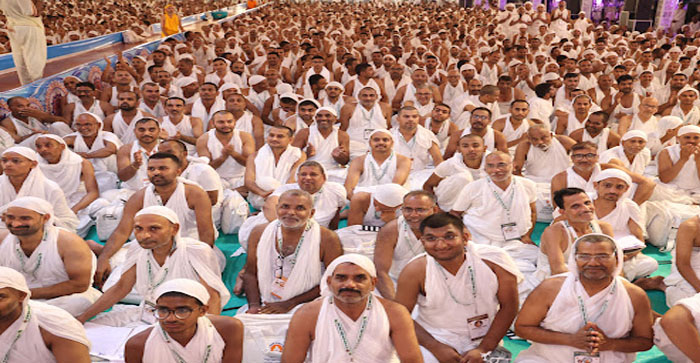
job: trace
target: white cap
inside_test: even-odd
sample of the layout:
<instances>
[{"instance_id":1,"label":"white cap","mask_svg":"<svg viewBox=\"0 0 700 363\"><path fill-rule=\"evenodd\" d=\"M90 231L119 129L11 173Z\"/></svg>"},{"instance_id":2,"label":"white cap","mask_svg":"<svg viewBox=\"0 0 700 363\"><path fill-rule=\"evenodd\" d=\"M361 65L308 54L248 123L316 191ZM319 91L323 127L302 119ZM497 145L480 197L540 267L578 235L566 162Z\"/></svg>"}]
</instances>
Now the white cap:
<instances>
[{"instance_id":1,"label":"white cap","mask_svg":"<svg viewBox=\"0 0 700 363\"><path fill-rule=\"evenodd\" d=\"M613 168L609 168L604 170L597 174L593 181L596 182L611 178L615 178L623 180L628 186L632 186L632 179L628 174L621 170Z\"/></svg>"},{"instance_id":2,"label":"white cap","mask_svg":"<svg viewBox=\"0 0 700 363\"><path fill-rule=\"evenodd\" d=\"M199 282L191 279L181 278L175 278L167 281L161 284L155 291L154 295L156 301L164 294L172 292L178 292L197 299L201 304L206 305L209 301L210 295L205 287Z\"/></svg>"}]
</instances>

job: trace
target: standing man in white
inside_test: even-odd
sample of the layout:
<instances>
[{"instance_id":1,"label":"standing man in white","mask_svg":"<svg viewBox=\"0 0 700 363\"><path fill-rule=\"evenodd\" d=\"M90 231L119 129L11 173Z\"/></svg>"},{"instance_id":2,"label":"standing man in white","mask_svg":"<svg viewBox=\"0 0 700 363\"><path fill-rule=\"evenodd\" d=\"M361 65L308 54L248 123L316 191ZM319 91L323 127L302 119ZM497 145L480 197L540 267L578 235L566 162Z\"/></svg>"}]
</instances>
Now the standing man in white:
<instances>
[{"instance_id":1,"label":"standing man in white","mask_svg":"<svg viewBox=\"0 0 700 363\"><path fill-rule=\"evenodd\" d=\"M41 13L43 9L43 0L0 0L0 7L7 19L7 28L12 50L12 55L21 85L30 83L43 77L43 72L46 62L47 52L44 28L41 18Z\"/></svg>"}]
</instances>

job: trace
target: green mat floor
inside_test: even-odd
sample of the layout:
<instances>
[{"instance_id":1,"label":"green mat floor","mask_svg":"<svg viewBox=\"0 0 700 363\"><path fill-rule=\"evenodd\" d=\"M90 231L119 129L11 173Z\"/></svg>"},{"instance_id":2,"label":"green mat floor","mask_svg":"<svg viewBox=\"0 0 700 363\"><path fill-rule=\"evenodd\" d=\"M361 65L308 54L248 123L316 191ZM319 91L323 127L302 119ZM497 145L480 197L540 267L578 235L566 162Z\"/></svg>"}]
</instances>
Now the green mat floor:
<instances>
[{"instance_id":1,"label":"green mat floor","mask_svg":"<svg viewBox=\"0 0 700 363\"><path fill-rule=\"evenodd\" d=\"M222 277L224 282L231 292L239 272L245 264L246 255L244 253L231 257L240 247L237 235L227 235L221 234L215 243L227 258L227 264ZM671 254L667 252L661 252L653 246L649 246L643 252L659 262L659 269L652 276L667 276L671 269ZM670 361L654 346L651 350L638 354L635 362L662 363ZM665 294L660 291L648 291L647 294L650 299L653 310L661 314L665 313L668 309L665 302ZM231 298L223 310L222 315L234 316L238 308L246 304L246 299L232 294ZM504 338L504 346L511 351L514 358L521 351L530 347L528 342L521 340ZM533 234L533 241L539 245L541 235L548 224L537 222ZM103 244L98 238L94 226L86 238ZM346 220L340 220L339 229L347 225Z\"/></svg>"}]
</instances>

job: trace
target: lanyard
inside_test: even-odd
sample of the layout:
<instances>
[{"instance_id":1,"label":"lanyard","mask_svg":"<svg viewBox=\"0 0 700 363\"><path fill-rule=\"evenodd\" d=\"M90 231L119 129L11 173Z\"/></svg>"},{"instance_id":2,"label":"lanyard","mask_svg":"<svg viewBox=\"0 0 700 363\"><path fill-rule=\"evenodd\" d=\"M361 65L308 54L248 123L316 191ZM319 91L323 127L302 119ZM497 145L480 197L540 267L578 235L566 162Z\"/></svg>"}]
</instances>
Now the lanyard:
<instances>
[{"instance_id":1,"label":"lanyard","mask_svg":"<svg viewBox=\"0 0 700 363\"><path fill-rule=\"evenodd\" d=\"M372 158L370 161L371 172L374 179L378 182L387 174L389 167L390 163L394 156L393 150L388 159L383 163L381 167L378 166L371 153L367 156ZM381 174L379 173L381 170Z\"/></svg>"},{"instance_id":2,"label":"lanyard","mask_svg":"<svg viewBox=\"0 0 700 363\"><path fill-rule=\"evenodd\" d=\"M488 184L493 194L501 206L506 212L508 221L511 221L511 209L514 198L515 192L515 185L516 181L514 178L511 180L512 188L511 194L507 204L503 201L501 197L494 188L493 183L489 177Z\"/></svg>"},{"instance_id":3,"label":"lanyard","mask_svg":"<svg viewBox=\"0 0 700 363\"><path fill-rule=\"evenodd\" d=\"M360 109L364 122L365 120L366 129L371 129L372 127L372 121L374 117L376 107L376 103L371 109L372 110L368 111L361 105L357 105Z\"/></svg>"},{"instance_id":4,"label":"lanyard","mask_svg":"<svg viewBox=\"0 0 700 363\"><path fill-rule=\"evenodd\" d=\"M452 300L459 305L468 306L475 304L477 296L477 287L473 268L470 263L468 266L468 271L470 276L471 290L473 299L471 303L465 303L458 300L453 294L450 288L447 289ZM444 268L435 260L433 261L437 266L443 277L446 282L447 280L447 275ZM468 263L467 258L466 256L465 263Z\"/></svg>"},{"instance_id":5,"label":"lanyard","mask_svg":"<svg viewBox=\"0 0 700 363\"><path fill-rule=\"evenodd\" d=\"M311 227L311 223L307 222L306 226L302 235L298 242L292 258L290 261L290 264L293 270L296 263L299 252L302 245L307 232ZM282 255L283 236L280 230L281 228L280 224L278 224L276 234L277 236L278 258L282 263L283 268L283 263L285 256Z\"/></svg>"},{"instance_id":6,"label":"lanyard","mask_svg":"<svg viewBox=\"0 0 700 363\"><path fill-rule=\"evenodd\" d=\"M418 255L420 252L421 254L420 247L418 251L414 248L415 244L409 234L413 234L412 230L409 229L408 224L404 218L403 223L404 240L405 240L407 245L411 251L412 255Z\"/></svg>"},{"instance_id":7,"label":"lanyard","mask_svg":"<svg viewBox=\"0 0 700 363\"><path fill-rule=\"evenodd\" d=\"M168 347L171 352L177 363L187 363L187 361L172 348L172 341L160 324L159 323L160 329L164 339L168 345ZM205 363L207 362L212 350L212 346L210 343L206 348L202 362Z\"/></svg>"},{"instance_id":8,"label":"lanyard","mask_svg":"<svg viewBox=\"0 0 700 363\"><path fill-rule=\"evenodd\" d=\"M352 357L359 345L366 329L368 321L368 315L372 305L372 296L370 293L368 300L367 308L366 309L366 314L362 318L361 326L354 344L351 348L348 338L347 333L344 328L342 323L338 318L334 319L334 323L342 341L346 352L351 358L351 362L355 360ZM330 299L331 303L332 303L332 297Z\"/></svg>"},{"instance_id":9,"label":"lanyard","mask_svg":"<svg viewBox=\"0 0 700 363\"><path fill-rule=\"evenodd\" d=\"M160 280L156 283L154 283L155 276L154 275L152 265L150 259L146 259L147 265L148 278L149 286L149 291L153 291L154 290L164 282L169 272L169 268L165 267L163 275Z\"/></svg>"},{"instance_id":10,"label":"lanyard","mask_svg":"<svg viewBox=\"0 0 700 363\"><path fill-rule=\"evenodd\" d=\"M15 252L19 260L20 264L20 268L22 272L30 274L36 279L36 273L40 267L42 262L43 257L43 253L38 253L37 261L34 267L31 271L27 271L26 266L28 259L21 248L19 238L17 244L15 248ZM40 244L46 241L48 231L44 230L43 236Z\"/></svg>"},{"instance_id":11,"label":"lanyard","mask_svg":"<svg viewBox=\"0 0 700 363\"><path fill-rule=\"evenodd\" d=\"M13 340L9 346L7 351L2 359L2 363L8 363L9 361L10 355L15 346L17 342L21 337L26 329L31 317L31 306L27 305L27 312Z\"/></svg>"},{"instance_id":12,"label":"lanyard","mask_svg":"<svg viewBox=\"0 0 700 363\"><path fill-rule=\"evenodd\" d=\"M584 325L589 322L595 322L604 314L607 309L609 302L611 296L613 296L617 288L617 283L613 278L613 285L610 290L609 295L603 303L602 308L598 315L594 319L590 319L590 315L589 317L582 298L579 294L577 296L580 312L584 321Z\"/></svg>"}]
</instances>

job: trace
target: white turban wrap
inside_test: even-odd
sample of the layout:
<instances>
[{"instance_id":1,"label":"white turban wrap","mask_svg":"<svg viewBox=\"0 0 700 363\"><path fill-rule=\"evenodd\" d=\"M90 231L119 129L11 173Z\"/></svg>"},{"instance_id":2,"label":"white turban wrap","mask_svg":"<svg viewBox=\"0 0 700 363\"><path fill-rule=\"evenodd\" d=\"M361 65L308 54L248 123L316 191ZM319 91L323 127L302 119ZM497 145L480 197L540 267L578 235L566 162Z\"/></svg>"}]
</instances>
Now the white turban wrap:
<instances>
[{"instance_id":1,"label":"white turban wrap","mask_svg":"<svg viewBox=\"0 0 700 363\"><path fill-rule=\"evenodd\" d=\"M368 137L368 143L376 133L383 133L389 136L392 140L392 141L396 141L393 138L392 134L387 130L385 129L375 129Z\"/></svg>"},{"instance_id":2,"label":"white turban wrap","mask_svg":"<svg viewBox=\"0 0 700 363\"><path fill-rule=\"evenodd\" d=\"M3 156L9 153L16 153L32 161L38 161L39 157L38 153L37 153L33 150L27 147L21 146L14 146L5 150L2 154Z\"/></svg>"},{"instance_id":3,"label":"white turban wrap","mask_svg":"<svg viewBox=\"0 0 700 363\"><path fill-rule=\"evenodd\" d=\"M28 302L31 295L30 289L28 287L25 279L23 275L19 272L13 269L8 267L4 267L0 266L0 288L11 288L28 294L24 301L25 303Z\"/></svg>"},{"instance_id":4,"label":"white turban wrap","mask_svg":"<svg viewBox=\"0 0 700 363\"><path fill-rule=\"evenodd\" d=\"M317 110L315 114L315 115L319 115L317 114L322 111L326 111L332 114L333 116L338 117L337 112L334 107L325 106L318 109Z\"/></svg>"},{"instance_id":5,"label":"white turban wrap","mask_svg":"<svg viewBox=\"0 0 700 363\"><path fill-rule=\"evenodd\" d=\"M629 187L633 183L631 178L628 174L621 170L613 168L609 168L611 169L606 169L598 173L593 180L595 182L599 182L603 180L611 178L615 178L623 180Z\"/></svg>"},{"instance_id":6,"label":"white turban wrap","mask_svg":"<svg viewBox=\"0 0 700 363\"><path fill-rule=\"evenodd\" d=\"M629 130L631 131L627 131L622 137L621 140L624 141L631 139L636 137L644 139L645 141L649 141L646 133L640 130Z\"/></svg>"},{"instance_id":7,"label":"white turban wrap","mask_svg":"<svg viewBox=\"0 0 700 363\"><path fill-rule=\"evenodd\" d=\"M681 95L682 93L690 91L695 93L696 97L700 97L700 94L697 89L694 88L687 85L686 84L678 93L678 95Z\"/></svg>"},{"instance_id":8,"label":"white turban wrap","mask_svg":"<svg viewBox=\"0 0 700 363\"><path fill-rule=\"evenodd\" d=\"M181 87L179 88L185 87L198 82L194 77L183 77L176 81L176 82L177 87Z\"/></svg>"},{"instance_id":9,"label":"white turban wrap","mask_svg":"<svg viewBox=\"0 0 700 363\"><path fill-rule=\"evenodd\" d=\"M677 116L665 116L659 119L658 128L658 133L662 136L666 134L669 130L674 129L683 124L683 120Z\"/></svg>"},{"instance_id":10,"label":"white turban wrap","mask_svg":"<svg viewBox=\"0 0 700 363\"><path fill-rule=\"evenodd\" d=\"M60 136L53 134L39 134L36 139L43 138L48 138L53 140L67 147L67 145L65 141Z\"/></svg>"},{"instance_id":11,"label":"white turban wrap","mask_svg":"<svg viewBox=\"0 0 700 363\"><path fill-rule=\"evenodd\" d=\"M151 206L142 209L136 213L135 217L138 217L142 215L157 215L165 218L174 224L180 224L177 214L171 209L167 207L163 206Z\"/></svg>"},{"instance_id":12,"label":"white turban wrap","mask_svg":"<svg viewBox=\"0 0 700 363\"><path fill-rule=\"evenodd\" d=\"M404 196L408 193L408 190L402 186L394 183L390 183L388 184L378 185L375 190L373 194L374 199L380 203L389 207L393 208L398 206L402 204Z\"/></svg>"},{"instance_id":13,"label":"white turban wrap","mask_svg":"<svg viewBox=\"0 0 700 363\"><path fill-rule=\"evenodd\" d=\"M239 87L233 83L227 82L228 83L224 83L219 90L219 92L223 94L223 92L229 90L233 89L236 90L237 93L241 93Z\"/></svg>"},{"instance_id":14,"label":"white turban wrap","mask_svg":"<svg viewBox=\"0 0 700 363\"><path fill-rule=\"evenodd\" d=\"M615 246L616 256L617 260L617 264L614 271L612 272L611 276L618 276L622 270L623 266L623 262L624 254L618 243L611 237L607 235L599 233L591 233L580 237L575 240L572 246L572 252L569 257L568 264L569 271L573 273L578 276L580 272L578 269L578 266L576 262L575 257L577 250L577 246L582 238L593 235L599 236L602 238L610 239L614 242Z\"/></svg>"},{"instance_id":15,"label":"white turban wrap","mask_svg":"<svg viewBox=\"0 0 700 363\"><path fill-rule=\"evenodd\" d=\"M179 278L166 281L156 289L154 294L156 301L163 295L170 292L176 292L184 294L194 298L204 305L208 304L210 297L210 295L206 288L199 282L191 279Z\"/></svg>"},{"instance_id":16,"label":"white turban wrap","mask_svg":"<svg viewBox=\"0 0 700 363\"><path fill-rule=\"evenodd\" d=\"M326 86L326 88L331 87L335 87L340 88L343 93L345 89L344 87L341 83L334 81L333 82L329 82Z\"/></svg>"},{"instance_id":17,"label":"white turban wrap","mask_svg":"<svg viewBox=\"0 0 700 363\"><path fill-rule=\"evenodd\" d=\"M340 256L337 258L328 266L321 279L320 286L321 296L328 296L332 295L327 282L328 278L332 276L339 265L343 263L350 263L360 267L369 273L371 277L377 277L376 269L372 260L365 256L358 254L353 253Z\"/></svg>"},{"instance_id":18,"label":"white turban wrap","mask_svg":"<svg viewBox=\"0 0 700 363\"><path fill-rule=\"evenodd\" d=\"M700 128L699 126L691 125L687 125L682 127L678 130L677 136L681 136L685 134L691 133L695 133L700 134Z\"/></svg>"},{"instance_id":19,"label":"white turban wrap","mask_svg":"<svg viewBox=\"0 0 700 363\"><path fill-rule=\"evenodd\" d=\"M10 208L14 207L26 209L31 210L42 215L48 214L53 215L54 211L52 205L47 201L43 199L37 197L29 196L26 196L17 198L3 207L3 212Z\"/></svg>"},{"instance_id":20,"label":"white turban wrap","mask_svg":"<svg viewBox=\"0 0 700 363\"><path fill-rule=\"evenodd\" d=\"M249 78L249 83L251 86L256 85L265 81L266 81L266 78L264 76L258 75L254 75Z\"/></svg>"},{"instance_id":21,"label":"white turban wrap","mask_svg":"<svg viewBox=\"0 0 700 363\"><path fill-rule=\"evenodd\" d=\"M476 71L476 70L475 66L469 63L464 63L460 68L460 72L465 72L463 71L471 70Z\"/></svg>"}]
</instances>

